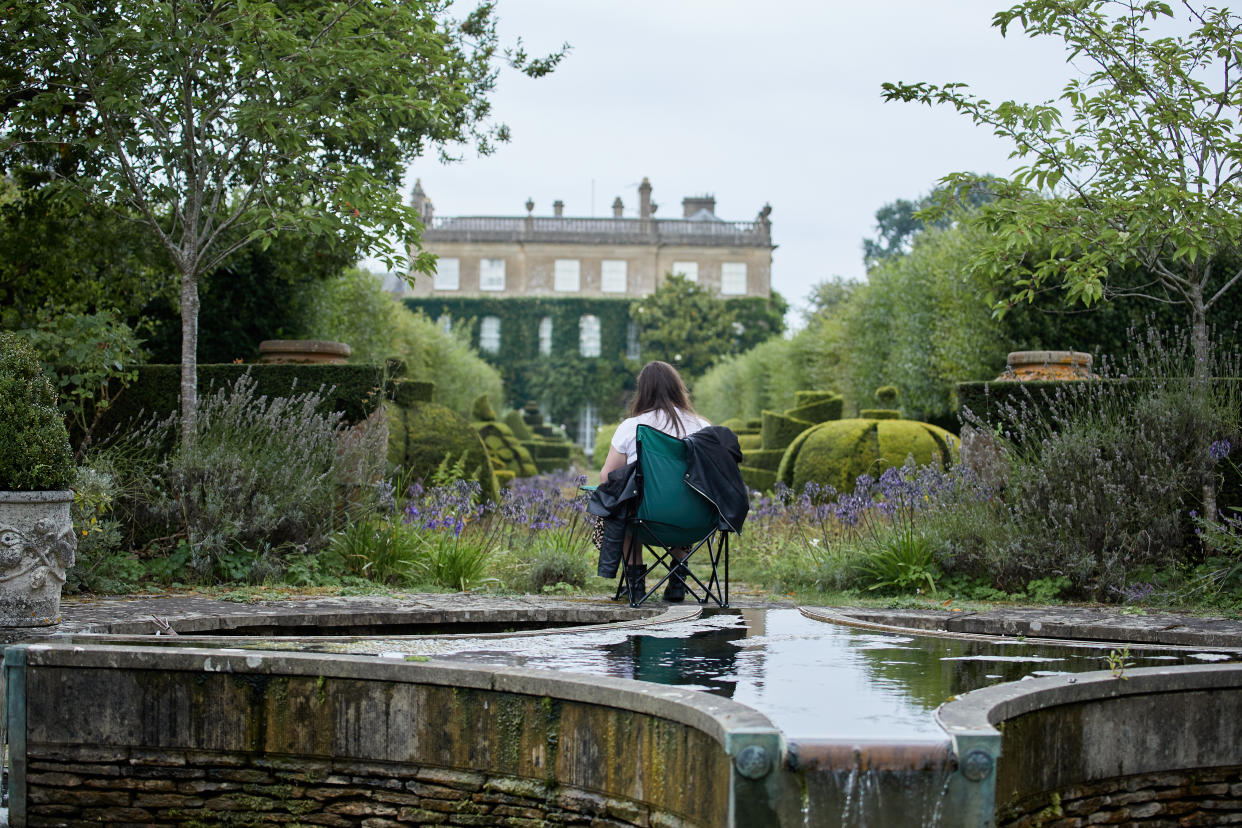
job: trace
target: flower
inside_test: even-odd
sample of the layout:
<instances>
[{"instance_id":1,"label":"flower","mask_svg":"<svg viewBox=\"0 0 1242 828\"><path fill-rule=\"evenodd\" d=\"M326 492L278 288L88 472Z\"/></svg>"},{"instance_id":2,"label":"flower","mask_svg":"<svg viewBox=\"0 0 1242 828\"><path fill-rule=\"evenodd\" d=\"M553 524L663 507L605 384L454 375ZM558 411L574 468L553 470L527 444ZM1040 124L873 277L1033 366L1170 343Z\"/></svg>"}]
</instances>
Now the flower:
<instances>
[{"instance_id":1,"label":"flower","mask_svg":"<svg viewBox=\"0 0 1242 828\"><path fill-rule=\"evenodd\" d=\"M1231 443L1227 440L1220 440L1212 443L1208 449L1209 457L1214 461L1219 461L1225 459L1229 454L1231 450Z\"/></svg>"}]
</instances>

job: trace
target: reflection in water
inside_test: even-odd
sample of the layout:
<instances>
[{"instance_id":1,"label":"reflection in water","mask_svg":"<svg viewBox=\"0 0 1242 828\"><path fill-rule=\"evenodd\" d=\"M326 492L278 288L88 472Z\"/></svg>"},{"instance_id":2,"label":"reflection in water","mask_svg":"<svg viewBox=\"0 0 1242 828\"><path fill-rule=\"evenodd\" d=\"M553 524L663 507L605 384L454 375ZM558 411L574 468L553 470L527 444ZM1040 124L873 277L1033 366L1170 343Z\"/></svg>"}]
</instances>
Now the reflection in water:
<instances>
[{"instance_id":1,"label":"reflection in water","mask_svg":"<svg viewBox=\"0 0 1242 828\"><path fill-rule=\"evenodd\" d=\"M359 639L345 644L322 644L317 649L403 657L410 654L488 664L518 666L630 678L698 689L729 697L763 712L792 738L940 741L945 736L929 714L947 699L984 686L1038 675L1106 669L1109 648L1054 646L1021 642L972 641L868 632L806 618L793 608L708 611L698 620L651 627L494 638ZM1135 651L1129 659L1139 667L1236 658L1232 655L1166 651Z\"/></svg>"}]
</instances>

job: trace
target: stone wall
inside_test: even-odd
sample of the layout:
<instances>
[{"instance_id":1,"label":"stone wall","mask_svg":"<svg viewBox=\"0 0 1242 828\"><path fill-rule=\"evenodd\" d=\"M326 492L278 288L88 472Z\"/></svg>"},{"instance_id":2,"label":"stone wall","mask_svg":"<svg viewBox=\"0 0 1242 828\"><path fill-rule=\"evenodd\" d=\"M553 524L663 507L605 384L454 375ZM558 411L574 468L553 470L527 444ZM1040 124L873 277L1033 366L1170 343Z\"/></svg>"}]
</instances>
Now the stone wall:
<instances>
[{"instance_id":1,"label":"stone wall","mask_svg":"<svg viewBox=\"0 0 1242 828\"><path fill-rule=\"evenodd\" d=\"M1145 774L1074 786L1052 794L1042 794L1011 805L1002 813L999 825L1003 828L1077 828L1090 825L1180 826L1238 825L1242 820L1242 766L1189 771Z\"/></svg>"},{"instance_id":2,"label":"stone wall","mask_svg":"<svg viewBox=\"0 0 1242 828\"><path fill-rule=\"evenodd\" d=\"M537 828L548 824L573 825L677 827L689 824L677 816L636 802L532 779L393 763L372 763L181 750L106 750L45 748L29 759L27 778L27 826L57 826L81 822L112 824L135 823L174 825L285 823L376 828L432 824Z\"/></svg>"},{"instance_id":3,"label":"stone wall","mask_svg":"<svg viewBox=\"0 0 1242 828\"><path fill-rule=\"evenodd\" d=\"M771 770L778 769L783 740L764 716L727 700L624 680L566 677L538 671L443 666L363 657L146 647L52 645L13 647L6 651L12 788L10 814L12 825L48 825L92 821L170 824L254 822L260 815L300 824L379 826L397 824L521 825L548 824L724 826L734 823L735 798L762 799L762 774L741 779L732 758L746 746L765 745Z\"/></svg>"}]
</instances>

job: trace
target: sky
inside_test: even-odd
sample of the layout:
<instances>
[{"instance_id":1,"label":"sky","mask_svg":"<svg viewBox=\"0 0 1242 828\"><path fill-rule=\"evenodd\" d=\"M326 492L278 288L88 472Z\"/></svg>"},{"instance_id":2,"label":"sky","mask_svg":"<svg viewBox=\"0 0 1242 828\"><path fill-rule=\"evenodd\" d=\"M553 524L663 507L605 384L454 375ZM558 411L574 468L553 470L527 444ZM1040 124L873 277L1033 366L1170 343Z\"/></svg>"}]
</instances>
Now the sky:
<instances>
[{"instance_id":1,"label":"sky","mask_svg":"<svg viewBox=\"0 0 1242 828\"><path fill-rule=\"evenodd\" d=\"M406 191L418 177L439 215L525 215L524 201L534 199L536 215L552 215L552 201L562 199L568 216L610 216L613 198L621 196L628 216L637 215L637 185L648 176L661 217L680 218L682 197L706 193L715 194L717 215L726 220L752 220L765 204L772 205L773 287L799 310L815 285L833 276L864 280L860 242L874 233L874 213L887 202L927 194L941 177L958 170L1007 175L1019 162L1008 158L1012 146L950 109L882 101L881 84L886 81L965 82L987 100L1043 101L1054 97L1074 72L1059 41L1029 39L1016 27L1004 38L990 21L1004 0L873 0L864 3L821 0L498 0L500 38L511 45L519 36L534 55L568 44L572 50L552 75L535 81L511 70L502 70L493 99L493 115L512 129L512 140L485 158L465 147L460 161L447 165L430 156L411 167Z\"/></svg>"}]
</instances>

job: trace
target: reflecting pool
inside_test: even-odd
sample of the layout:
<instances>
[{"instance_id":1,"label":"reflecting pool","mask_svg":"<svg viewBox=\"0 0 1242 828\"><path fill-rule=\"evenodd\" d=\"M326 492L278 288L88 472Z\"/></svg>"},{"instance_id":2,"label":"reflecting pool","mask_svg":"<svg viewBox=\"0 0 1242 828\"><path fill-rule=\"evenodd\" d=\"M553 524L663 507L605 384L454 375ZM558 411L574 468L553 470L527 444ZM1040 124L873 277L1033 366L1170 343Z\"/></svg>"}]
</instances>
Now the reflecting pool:
<instances>
[{"instance_id":1,"label":"reflecting pool","mask_svg":"<svg viewBox=\"0 0 1242 828\"><path fill-rule=\"evenodd\" d=\"M687 687L726 696L761 711L791 737L871 740L942 741L945 736L929 714L950 698L986 685L1044 675L1107 669L1111 647L1062 646L1018 641L977 641L871 632L807 618L795 609L708 610L697 620L645 627L492 638L389 639L377 638L313 645L310 649L328 652L368 653L391 658L423 657L604 675ZM1182 650L1135 650L1127 658L1132 667L1238 659L1236 654Z\"/></svg>"}]
</instances>

